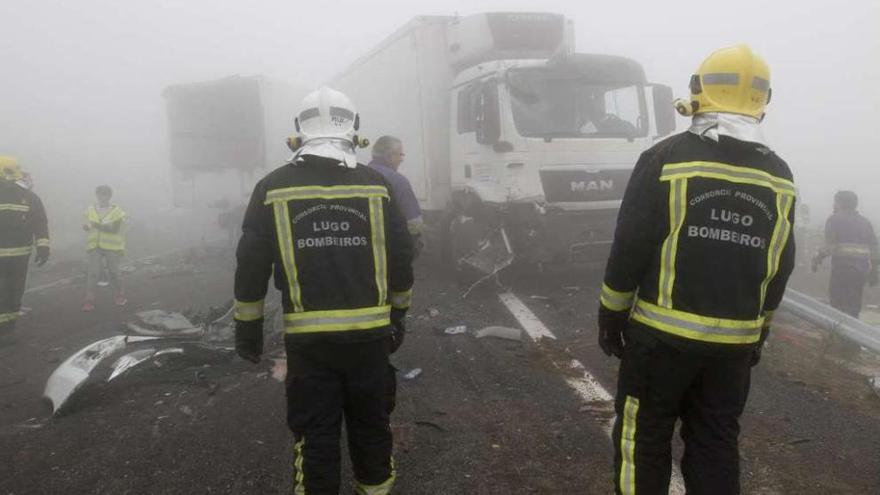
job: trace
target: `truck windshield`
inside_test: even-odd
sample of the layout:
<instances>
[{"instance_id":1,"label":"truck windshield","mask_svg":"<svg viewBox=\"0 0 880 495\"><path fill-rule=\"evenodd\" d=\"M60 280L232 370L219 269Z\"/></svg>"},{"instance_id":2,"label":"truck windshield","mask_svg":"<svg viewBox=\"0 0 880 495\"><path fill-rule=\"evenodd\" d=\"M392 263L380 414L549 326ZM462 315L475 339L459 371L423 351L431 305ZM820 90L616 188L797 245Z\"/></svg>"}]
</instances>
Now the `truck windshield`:
<instances>
[{"instance_id":1,"label":"truck windshield","mask_svg":"<svg viewBox=\"0 0 880 495\"><path fill-rule=\"evenodd\" d=\"M520 70L510 72L507 78L514 121L518 132L525 137L619 138L632 138L647 135L643 85L636 83L619 82L615 83L589 81L587 77L541 70Z\"/></svg>"}]
</instances>

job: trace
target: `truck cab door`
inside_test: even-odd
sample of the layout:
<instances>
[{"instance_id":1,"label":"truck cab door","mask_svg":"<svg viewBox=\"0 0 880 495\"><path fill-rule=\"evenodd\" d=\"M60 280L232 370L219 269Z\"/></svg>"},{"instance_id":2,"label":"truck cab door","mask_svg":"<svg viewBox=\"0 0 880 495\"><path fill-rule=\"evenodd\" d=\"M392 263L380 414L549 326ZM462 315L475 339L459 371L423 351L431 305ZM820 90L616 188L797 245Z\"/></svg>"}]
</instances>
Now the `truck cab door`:
<instances>
[{"instance_id":1,"label":"truck cab door","mask_svg":"<svg viewBox=\"0 0 880 495\"><path fill-rule=\"evenodd\" d=\"M453 163L453 185L460 190L465 189L474 192L484 200L499 201L497 189L501 186L496 165L497 155L493 147L499 141L501 134L501 123L497 80L492 79L474 82L460 89L457 95L456 122L457 132L453 133L451 156L456 163Z\"/></svg>"}]
</instances>

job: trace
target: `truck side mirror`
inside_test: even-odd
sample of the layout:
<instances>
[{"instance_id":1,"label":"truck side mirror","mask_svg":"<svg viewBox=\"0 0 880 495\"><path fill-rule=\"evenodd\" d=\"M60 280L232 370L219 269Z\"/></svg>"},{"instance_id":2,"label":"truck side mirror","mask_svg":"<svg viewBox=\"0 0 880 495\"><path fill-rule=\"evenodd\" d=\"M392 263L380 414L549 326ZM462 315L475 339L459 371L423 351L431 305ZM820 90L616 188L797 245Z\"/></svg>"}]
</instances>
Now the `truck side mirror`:
<instances>
[{"instance_id":1,"label":"truck side mirror","mask_svg":"<svg viewBox=\"0 0 880 495\"><path fill-rule=\"evenodd\" d=\"M670 86L656 84L652 86L652 91L657 137L662 137L670 134L676 130L676 113L673 104L673 93Z\"/></svg>"},{"instance_id":2,"label":"truck side mirror","mask_svg":"<svg viewBox=\"0 0 880 495\"><path fill-rule=\"evenodd\" d=\"M498 89L496 81L489 81L482 87L478 99L476 113L476 139L478 143L492 145L499 141L501 134L501 128L498 98Z\"/></svg>"}]
</instances>

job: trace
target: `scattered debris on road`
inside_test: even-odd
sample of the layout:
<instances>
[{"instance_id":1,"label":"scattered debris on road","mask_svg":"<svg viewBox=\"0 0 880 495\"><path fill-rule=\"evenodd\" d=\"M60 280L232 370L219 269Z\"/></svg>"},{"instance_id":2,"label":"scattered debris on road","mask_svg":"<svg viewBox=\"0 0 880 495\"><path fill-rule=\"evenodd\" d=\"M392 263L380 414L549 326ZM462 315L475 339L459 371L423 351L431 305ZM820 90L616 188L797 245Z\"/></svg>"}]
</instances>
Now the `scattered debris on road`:
<instances>
[{"instance_id":1,"label":"scattered debris on road","mask_svg":"<svg viewBox=\"0 0 880 495\"><path fill-rule=\"evenodd\" d=\"M85 347L63 362L52 374L49 378L43 395L51 401L54 412L58 412L72 394L87 380L92 372L100 362L132 343L156 340L157 337L119 335L98 341Z\"/></svg>"},{"instance_id":2,"label":"scattered debris on road","mask_svg":"<svg viewBox=\"0 0 880 495\"><path fill-rule=\"evenodd\" d=\"M467 333L467 329L466 325L458 325L456 326L449 327L444 330L444 333L448 335L455 335Z\"/></svg>"},{"instance_id":3,"label":"scattered debris on road","mask_svg":"<svg viewBox=\"0 0 880 495\"><path fill-rule=\"evenodd\" d=\"M488 338L496 338L517 341L521 341L522 337L522 330L515 328L499 326L489 326L477 331L475 335L477 339Z\"/></svg>"},{"instance_id":4,"label":"scattered debris on road","mask_svg":"<svg viewBox=\"0 0 880 495\"><path fill-rule=\"evenodd\" d=\"M407 380L412 380L416 378L421 375L423 370L420 368L414 368L408 372L403 375L403 378Z\"/></svg>"}]
</instances>

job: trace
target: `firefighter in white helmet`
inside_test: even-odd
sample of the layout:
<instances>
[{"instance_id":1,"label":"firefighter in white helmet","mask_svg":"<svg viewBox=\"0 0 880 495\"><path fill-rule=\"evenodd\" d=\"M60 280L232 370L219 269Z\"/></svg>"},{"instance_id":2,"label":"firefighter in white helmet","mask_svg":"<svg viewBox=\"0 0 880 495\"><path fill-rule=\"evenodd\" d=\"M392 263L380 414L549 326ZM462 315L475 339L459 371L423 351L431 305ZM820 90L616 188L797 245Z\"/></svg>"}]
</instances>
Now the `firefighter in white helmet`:
<instances>
[{"instance_id":1,"label":"firefighter in white helmet","mask_svg":"<svg viewBox=\"0 0 880 495\"><path fill-rule=\"evenodd\" d=\"M686 445L681 468L688 494L730 495L740 493L738 444L739 422L748 394L751 367L758 362L774 311L779 306L794 263L793 221L796 189L788 165L767 146L759 125L770 97L769 66L744 44L712 52L691 79L691 101L678 101L677 108L694 119L689 130L666 139L643 153L635 167L620 209L614 242L606 269L599 312L599 343L604 352L621 358L616 403L617 418L613 432L616 455L614 480L617 494L667 494L671 467L671 440L677 419L682 419L681 435Z\"/></svg>"},{"instance_id":2,"label":"firefighter in white helmet","mask_svg":"<svg viewBox=\"0 0 880 495\"><path fill-rule=\"evenodd\" d=\"M287 359L288 424L295 437L294 493L338 494L340 482L340 426L345 419L357 494L389 494L395 479L389 418L394 402L394 372L388 356L399 348L404 336L403 318L410 304L412 282L412 245L405 220L394 203L384 178L377 172L356 162L355 149L365 142L356 135L360 119L348 96L324 86L306 97L295 121L297 133L288 143L295 152L290 162L267 175L256 185L243 221L243 235L238 245L235 284L236 350L241 357L257 362L262 352L263 303L271 274L282 293Z\"/></svg>"}]
</instances>

